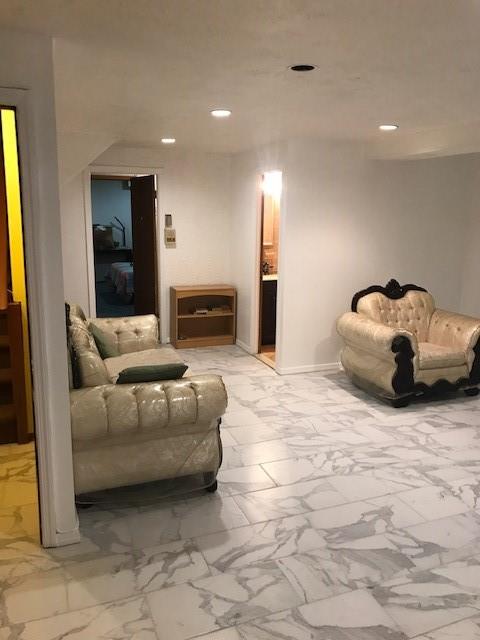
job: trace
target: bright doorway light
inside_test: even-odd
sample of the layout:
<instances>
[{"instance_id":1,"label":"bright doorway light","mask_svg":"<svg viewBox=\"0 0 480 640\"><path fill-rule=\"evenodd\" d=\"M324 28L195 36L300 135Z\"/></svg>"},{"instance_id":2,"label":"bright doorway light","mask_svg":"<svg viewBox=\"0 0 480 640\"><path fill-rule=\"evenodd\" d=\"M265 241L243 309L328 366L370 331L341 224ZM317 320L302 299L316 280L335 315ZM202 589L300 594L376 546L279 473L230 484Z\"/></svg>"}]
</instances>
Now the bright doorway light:
<instances>
[{"instance_id":1,"label":"bright doorway light","mask_svg":"<svg viewBox=\"0 0 480 640\"><path fill-rule=\"evenodd\" d=\"M399 127L399 125L395 124L381 124L380 126L379 124L379 129L383 131L394 131L398 129Z\"/></svg>"},{"instance_id":2,"label":"bright doorway light","mask_svg":"<svg viewBox=\"0 0 480 640\"><path fill-rule=\"evenodd\" d=\"M263 176L262 189L265 195L268 195L279 199L281 195L282 191L282 171L267 171Z\"/></svg>"},{"instance_id":3,"label":"bright doorway light","mask_svg":"<svg viewBox=\"0 0 480 640\"><path fill-rule=\"evenodd\" d=\"M174 144L176 141L176 139L174 138L162 138L161 141L164 144Z\"/></svg>"},{"instance_id":4,"label":"bright doorway light","mask_svg":"<svg viewBox=\"0 0 480 640\"><path fill-rule=\"evenodd\" d=\"M226 109L215 109L211 111L211 115L217 118L225 118L230 116L232 112L230 110Z\"/></svg>"}]
</instances>

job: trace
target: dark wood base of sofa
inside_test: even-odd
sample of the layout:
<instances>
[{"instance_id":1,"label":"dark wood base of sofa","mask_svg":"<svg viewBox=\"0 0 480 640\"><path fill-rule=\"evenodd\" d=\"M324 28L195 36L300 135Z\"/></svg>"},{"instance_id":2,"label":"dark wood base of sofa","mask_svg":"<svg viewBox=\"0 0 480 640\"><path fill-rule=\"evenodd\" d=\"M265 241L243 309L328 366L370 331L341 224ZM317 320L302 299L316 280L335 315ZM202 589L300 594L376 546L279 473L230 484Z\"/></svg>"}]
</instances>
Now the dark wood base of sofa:
<instances>
[{"instance_id":1,"label":"dark wood base of sofa","mask_svg":"<svg viewBox=\"0 0 480 640\"><path fill-rule=\"evenodd\" d=\"M419 383L415 385L412 391L404 394L390 395L382 389L371 383L353 374L347 373L354 385L395 408L406 408L413 400L430 400L450 396L462 390L466 396L471 397L477 396L480 391L478 387L467 379L460 379L455 383L451 383L445 380L439 380L435 384L430 386L423 383Z\"/></svg>"}]
</instances>

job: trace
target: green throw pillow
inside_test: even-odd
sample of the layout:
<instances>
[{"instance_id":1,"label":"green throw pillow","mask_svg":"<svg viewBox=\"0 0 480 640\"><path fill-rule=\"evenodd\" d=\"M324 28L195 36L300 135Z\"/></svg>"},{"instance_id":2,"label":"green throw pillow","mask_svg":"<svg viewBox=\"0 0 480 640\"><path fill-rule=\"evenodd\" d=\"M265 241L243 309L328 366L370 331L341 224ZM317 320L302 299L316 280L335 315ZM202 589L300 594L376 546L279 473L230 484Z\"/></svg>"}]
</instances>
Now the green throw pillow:
<instances>
[{"instance_id":1,"label":"green throw pillow","mask_svg":"<svg viewBox=\"0 0 480 640\"><path fill-rule=\"evenodd\" d=\"M88 328L93 336L96 345L102 359L119 356L120 354L117 346L112 342L112 338L106 333L93 323L90 323Z\"/></svg>"},{"instance_id":2,"label":"green throw pillow","mask_svg":"<svg viewBox=\"0 0 480 640\"><path fill-rule=\"evenodd\" d=\"M180 378L183 376L188 367L182 363L168 363L170 364L149 365L130 367L121 371L115 384L137 383L142 382L149 382L163 380L172 380Z\"/></svg>"}]
</instances>

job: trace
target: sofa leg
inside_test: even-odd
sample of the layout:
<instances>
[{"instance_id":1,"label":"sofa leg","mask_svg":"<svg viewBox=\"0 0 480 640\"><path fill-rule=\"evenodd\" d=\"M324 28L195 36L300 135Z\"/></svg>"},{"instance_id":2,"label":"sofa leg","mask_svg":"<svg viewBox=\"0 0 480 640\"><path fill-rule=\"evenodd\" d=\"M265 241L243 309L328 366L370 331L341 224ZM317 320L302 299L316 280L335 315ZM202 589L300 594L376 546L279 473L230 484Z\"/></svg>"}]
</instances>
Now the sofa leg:
<instances>
[{"instance_id":1,"label":"sofa leg","mask_svg":"<svg viewBox=\"0 0 480 640\"><path fill-rule=\"evenodd\" d=\"M210 493L213 493L217 491L218 485L217 480L215 480L214 483L206 487L206 491Z\"/></svg>"},{"instance_id":2,"label":"sofa leg","mask_svg":"<svg viewBox=\"0 0 480 640\"><path fill-rule=\"evenodd\" d=\"M207 492L213 493L217 490L218 484L216 478L216 476L214 472L206 472L203 477L204 477L205 488Z\"/></svg>"},{"instance_id":3,"label":"sofa leg","mask_svg":"<svg viewBox=\"0 0 480 640\"><path fill-rule=\"evenodd\" d=\"M476 396L478 395L480 390L479 389L478 387L472 387L474 388L470 388L464 389L464 394L467 396L471 397Z\"/></svg>"},{"instance_id":4,"label":"sofa leg","mask_svg":"<svg viewBox=\"0 0 480 640\"><path fill-rule=\"evenodd\" d=\"M392 407L397 408L403 408L408 406L409 404L410 399L407 397L402 397L400 398L395 398L391 400L391 403Z\"/></svg>"}]
</instances>

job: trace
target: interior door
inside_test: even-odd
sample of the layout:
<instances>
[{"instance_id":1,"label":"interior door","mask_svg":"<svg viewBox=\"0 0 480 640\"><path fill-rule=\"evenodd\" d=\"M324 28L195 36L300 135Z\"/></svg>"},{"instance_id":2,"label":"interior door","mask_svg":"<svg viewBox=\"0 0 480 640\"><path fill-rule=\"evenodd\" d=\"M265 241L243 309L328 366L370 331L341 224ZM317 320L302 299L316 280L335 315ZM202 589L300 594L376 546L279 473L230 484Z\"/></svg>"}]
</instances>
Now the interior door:
<instances>
[{"instance_id":1,"label":"interior door","mask_svg":"<svg viewBox=\"0 0 480 640\"><path fill-rule=\"evenodd\" d=\"M156 247L155 180L153 175L137 177L131 179L131 200L134 282L134 298L135 314L140 315L152 313L157 314L157 270Z\"/></svg>"}]
</instances>

